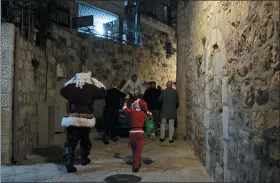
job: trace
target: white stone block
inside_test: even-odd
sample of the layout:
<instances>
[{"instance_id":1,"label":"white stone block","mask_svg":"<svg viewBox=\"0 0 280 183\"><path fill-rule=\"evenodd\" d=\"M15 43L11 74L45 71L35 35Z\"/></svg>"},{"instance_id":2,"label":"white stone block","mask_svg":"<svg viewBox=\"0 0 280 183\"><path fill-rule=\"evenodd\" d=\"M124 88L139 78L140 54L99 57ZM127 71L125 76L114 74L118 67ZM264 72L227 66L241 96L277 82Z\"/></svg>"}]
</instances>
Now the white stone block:
<instances>
[{"instance_id":1,"label":"white stone block","mask_svg":"<svg viewBox=\"0 0 280 183\"><path fill-rule=\"evenodd\" d=\"M1 121L1 133L2 137L3 135L7 136L11 136L12 134L12 121Z\"/></svg>"},{"instance_id":2,"label":"white stone block","mask_svg":"<svg viewBox=\"0 0 280 183\"><path fill-rule=\"evenodd\" d=\"M228 153L227 154L228 150L228 142L224 140L223 141L223 150L224 148L223 155L223 162L226 167L228 163L227 161Z\"/></svg>"},{"instance_id":3,"label":"white stone block","mask_svg":"<svg viewBox=\"0 0 280 183\"><path fill-rule=\"evenodd\" d=\"M224 182L232 182L230 179L230 172L227 167L228 166L224 166Z\"/></svg>"},{"instance_id":4,"label":"white stone block","mask_svg":"<svg viewBox=\"0 0 280 183\"><path fill-rule=\"evenodd\" d=\"M12 121L12 108L11 107L5 108L6 107L1 107L1 122L4 122L7 121L5 122Z\"/></svg>"},{"instance_id":5,"label":"white stone block","mask_svg":"<svg viewBox=\"0 0 280 183\"><path fill-rule=\"evenodd\" d=\"M211 100L210 91L210 87L208 83L205 88L205 99L206 109L211 109Z\"/></svg>"},{"instance_id":6,"label":"white stone block","mask_svg":"<svg viewBox=\"0 0 280 183\"><path fill-rule=\"evenodd\" d=\"M12 84L12 80L10 79L1 79L1 94L12 94L13 90Z\"/></svg>"},{"instance_id":7,"label":"white stone block","mask_svg":"<svg viewBox=\"0 0 280 183\"><path fill-rule=\"evenodd\" d=\"M2 23L1 21L1 37L14 37L15 32L15 28L14 24L8 23Z\"/></svg>"},{"instance_id":8,"label":"white stone block","mask_svg":"<svg viewBox=\"0 0 280 183\"><path fill-rule=\"evenodd\" d=\"M1 65L1 79L9 79L13 78L13 66L11 65Z\"/></svg>"},{"instance_id":9,"label":"white stone block","mask_svg":"<svg viewBox=\"0 0 280 183\"><path fill-rule=\"evenodd\" d=\"M229 131L228 133L229 123L229 107L225 106L223 106L222 119L223 117L223 137L226 139L228 139L228 135Z\"/></svg>"},{"instance_id":10,"label":"white stone block","mask_svg":"<svg viewBox=\"0 0 280 183\"><path fill-rule=\"evenodd\" d=\"M1 107L12 107L12 94L1 94Z\"/></svg>"},{"instance_id":11,"label":"white stone block","mask_svg":"<svg viewBox=\"0 0 280 183\"><path fill-rule=\"evenodd\" d=\"M209 110L208 109L204 109L204 113L203 124L206 129L209 129L210 122L209 117Z\"/></svg>"}]
</instances>

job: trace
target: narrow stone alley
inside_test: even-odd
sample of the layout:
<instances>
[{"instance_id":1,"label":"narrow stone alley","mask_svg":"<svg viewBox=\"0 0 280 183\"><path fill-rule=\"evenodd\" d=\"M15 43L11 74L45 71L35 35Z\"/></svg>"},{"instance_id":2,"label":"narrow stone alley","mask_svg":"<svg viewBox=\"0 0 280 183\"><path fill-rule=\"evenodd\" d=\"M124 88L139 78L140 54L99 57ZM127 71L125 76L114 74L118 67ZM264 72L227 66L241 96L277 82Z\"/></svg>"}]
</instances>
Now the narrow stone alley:
<instances>
[{"instance_id":1,"label":"narrow stone alley","mask_svg":"<svg viewBox=\"0 0 280 183\"><path fill-rule=\"evenodd\" d=\"M68 174L65 168L61 163L61 156L63 149L64 134L57 135L55 141L56 143L51 147L40 149L36 149L32 155L27 156L28 160L21 161L21 165L13 166L1 166L1 181L4 182L8 181L9 182L64 182L103 182L101 181L114 182L118 181L125 182L140 182L209 182L212 180L209 176L197 157L194 155L188 142L182 141L177 141L173 144L169 144L167 141L162 143L158 141L153 141L146 138L142 158L142 169L137 173L132 173L130 164L131 158L131 152L128 146L128 138L121 138L118 142L107 145L103 144L98 133L92 132L93 146L90 157L92 161L91 165L85 166L77 165L78 172L73 174ZM79 152L77 149L77 156ZM76 162L78 165L78 158Z\"/></svg>"},{"instance_id":2,"label":"narrow stone alley","mask_svg":"<svg viewBox=\"0 0 280 183\"><path fill-rule=\"evenodd\" d=\"M1 181L28 182L36 181L55 182L84 182L88 181L127 182L220 182L243 182L280 183L280 72L279 15L280 5L278 1L210 1L166 0L128 0L124 1L96 0L1 0L1 7L1 127ZM60 91L71 78L84 69L91 71L92 77L103 83L107 90L114 85L121 90L134 74L139 78L138 88L133 83L134 92L126 91L122 94L134 93L137 88L140 99L153 83L159 91L165 90L168 83L174 85L179 103L174 123L176 137L187 141L177 140L172 144L146 139L142 156L142 167L139 173L132 173L131 154L127 138L121 138L117 143L103 144L100 134L93 130L91 134L92 145L91 164L83 167L76 161L78 173L68 174L62 163L63 146L65 139L64 128L61 123L69 106L65 105L68 101L62 97ZM94 105L89 107L96 121L104 121L104 99L94 101ZM119 114L119 133L130 128L128 121L123 114ZM157 105L155 113L162 112L162 105ZM124 104L120 102L119 110Z\"/></svg>"}]
</instances>

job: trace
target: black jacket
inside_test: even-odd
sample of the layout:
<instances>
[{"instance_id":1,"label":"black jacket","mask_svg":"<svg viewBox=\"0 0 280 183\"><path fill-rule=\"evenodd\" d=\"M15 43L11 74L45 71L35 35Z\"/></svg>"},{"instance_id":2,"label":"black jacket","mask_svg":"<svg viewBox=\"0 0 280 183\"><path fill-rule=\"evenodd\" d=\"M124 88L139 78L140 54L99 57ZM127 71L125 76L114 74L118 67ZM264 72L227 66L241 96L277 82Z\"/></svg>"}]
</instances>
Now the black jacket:
<instances>
[{"instance_id":1,"label":"black jacket","mask_svg":"<svg viewBox=\"0 0 280 183\"><path fill-rule=\"evenodd\" d=\"M115 88L110 88L112 89L107 90L105 101L105 110L108 111L115 110L119 110L121 106L121 98L124 98L125 96L126 95L119 90Z\"/></svg>"},{"instance_id":2,"label":"black jacket","mask_svg":"<svg viewBox=\"0 0 280 183\"><path fill-rule=\"evenodd\" d=\"M146 101L149 110L159 110L160 108L159 98L161 93L161 91L155 88L150 88L146 90L144 94L144 98L143 96L144 101Z\"/></svg>"},{"instance_id":3,"label":"black jacket","mask_svg":"<svg viewBox=\"0 0 280 183\"><path fill-rule=\"evenodd\" d=\"M159 97L159 101L161 104L161 110L160 114L161 118L171 118L176 119L177 117L177 109L179 106L179 96L177 91L170 87L161 92L160 99Z\"/></svg>"},{"instance_id":4,"label":"black jacket","mask_svg":"<svg viewBox=\"0 0 280 183\"><path fill-rule=\"evenodd\" d=\"M99 88L92 84L86 84L81 88L75 86L77 85L73 83L66 86L61 89L60 92L61 96L68 100L68 104L69 106L67 110L68 113L81 113L92 114L93 112L93 105L94 101L100 99L104 99L105 97L106 92L104 88Z\"/></svg>"}]
</instances>

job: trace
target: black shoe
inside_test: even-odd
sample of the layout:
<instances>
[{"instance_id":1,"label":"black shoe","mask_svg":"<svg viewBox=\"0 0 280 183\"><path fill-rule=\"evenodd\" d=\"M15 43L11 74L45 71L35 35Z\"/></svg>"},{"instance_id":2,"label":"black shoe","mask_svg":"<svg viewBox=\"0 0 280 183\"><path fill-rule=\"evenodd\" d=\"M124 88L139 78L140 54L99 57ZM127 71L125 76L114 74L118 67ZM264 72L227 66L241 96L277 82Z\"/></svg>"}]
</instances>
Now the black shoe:
<instances>
[{"instance_id":1,"label":"black shoe","mask_svg":"<svg viewBox=\"0 0 280 183\"><path fill-rule=\"evenodd\" d=\"M164 139L160 139L160 142L164 142L166 140Z\"/></svg>"},{"instance_id":2,"label":"black shoe","mask_svg":"<svg viewBox=\"0 0 280 183\"><path fill-rule=\"evenodd\" d=\"M169 143L174 143L174 138L171 140L169 140Z\"/></svg>"},{"instance_id":3,"label":"black shoe","mask_svg":"<svg viewBox=\"0 0 280 183\"><path fill-rule=\"evenodd\" d=\"M87 165L91 163L91 160L87 157L81 157L81 165L83 166Z\"/></svg>"},{"instance_id":4,"label":"black shoe","mask_svg":"<svg viewBox=\"0 0 280 183\"><path fill-rule=\"evenodd\" d=\"M139 172L139 168L132 167L132 171L135 173Z\"/></svg>"},{"instance_id":5,"label":"black shoe","mask_svg":"<svg viewBox=\"0 0 280 183\"><path fill-rule=\"evenodd\" d=\"M109 140L105 139L104 140L104 144L108 145L109 144Z\"/></svg>"},{"instance_id":6,"label":"black shoe","mask_svg":"<svg viewBox=\"0 0 280 183\"><path fill-rule=\"evenodd\" d=\"M138 168L133 167L135 166L132 167L132 171L135 173L139 172L140 167L141 169L142 164L141 162Z\"/></svg>"},{"instance_id":7,"label":"black shoe","mask_svg":"<svg viewBox=\"0 0 280 183\"><path fill-rule=\"evenodd\" d=\"M107 136L106 135L103 139L104 144L107 144L105 145L109 144L109 141Z\"/></svg>"},{"instance_id":8,"label":"black shoe","mask_svg":"<svg viewBox=\"0 0 280 183\"><path fill-rule=\"evenodd\" d=\"M65 161L66 165L65 164L68 173L72 173L77 172L76 166L75 168L73 164L73 159L72 155L68 155L65 157Z\"/></svg>"},{"instance_id":9,"label":"black shoe","mask_svg":"<svg viewBox=\"0 0 280 183\"><path fill-rule=\"evenodd\" d=\"M118 142L118 138L115 136L113 136L112 139L112 141L116 142L117 140Z\"/></svg>"}]
</instances>

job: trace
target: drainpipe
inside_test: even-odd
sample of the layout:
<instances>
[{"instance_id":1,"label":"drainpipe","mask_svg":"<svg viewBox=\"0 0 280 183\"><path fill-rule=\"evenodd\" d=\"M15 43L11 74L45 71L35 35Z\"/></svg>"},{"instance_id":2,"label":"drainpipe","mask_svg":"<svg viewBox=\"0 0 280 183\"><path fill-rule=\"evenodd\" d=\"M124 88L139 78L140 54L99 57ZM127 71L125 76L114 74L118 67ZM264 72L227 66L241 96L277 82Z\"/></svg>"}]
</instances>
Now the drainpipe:
<instances>
[{"instance_id":1,"label":"drainpipe","mask_svg":"<svg viewBox=\"0 0 280 183\"><path fill-rule=\"evenodd\" d=\"M135 20L133 21L135 21L135 25L138 26L139 22L138 18L139 16L139 0L134 0L135 10L135 18L134 16Z\"/></svg>"},{"instance_id":2,"label":"drainpipe","mask_svg":"<svg viewBox=\"0 0 280 183\"><path fill-rule=\"evenodd\" d=\"M135 44L137 45L139 41L138 42L139 33L138 31L139 27L139 0L134 0L135 10L134 25L135 23Z\"/></svg>"},{"instance_id":3,"label":"drainpipe","mask_svg":"<svg viewBox=\"0 0 280 183\"><path fill-rule=\"evenodd\" d=\"M13 93L13 106L12 125L12 159L11 157L12 164L15 164L17 162L18 148L19 150L17 135L17 123L19 120L19 100L18 102L19 96L19 90L18 86L19 74L19 65L18 67L20 45L19 43L20 33L18 29L17 28L15 32L15 36L14 49L15 49L14 54L14 75L13 88L14 86Z\"/></svg>"}]
</instances>

